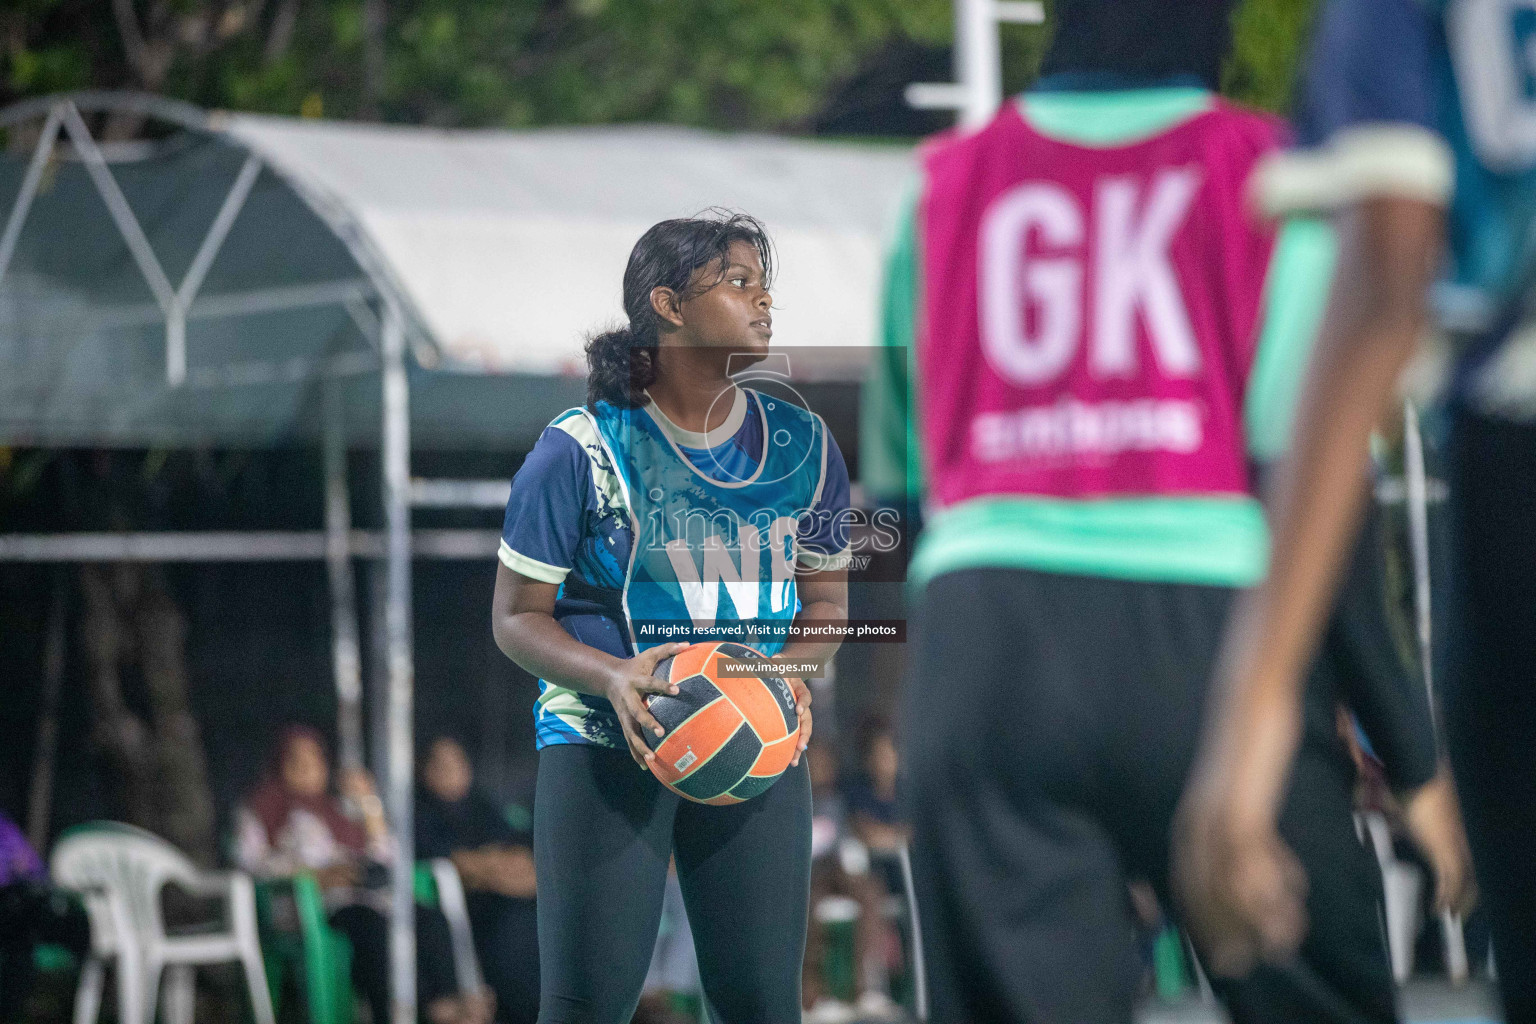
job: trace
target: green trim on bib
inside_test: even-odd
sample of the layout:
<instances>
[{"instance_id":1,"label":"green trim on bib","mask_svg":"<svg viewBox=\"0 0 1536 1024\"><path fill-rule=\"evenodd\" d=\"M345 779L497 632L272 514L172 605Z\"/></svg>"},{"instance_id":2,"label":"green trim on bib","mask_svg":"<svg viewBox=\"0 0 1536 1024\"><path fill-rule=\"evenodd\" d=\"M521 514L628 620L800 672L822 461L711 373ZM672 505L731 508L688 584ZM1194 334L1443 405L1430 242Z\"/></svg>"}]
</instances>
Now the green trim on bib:
<instances>
[{"instance_id":1,"label":"green trim on bib","mask_svg":"<svg viewBox=\"0 0 1536 1024\"><path fill-rule=\"evenodd\" d=\"M1083 501L1010 497L973 499L937 514L920 538L909 571L909 584L919 588L936 575L964 568L1003 567L1123 579L1244 587L1260 581L1267 570L1269 538L1261 507L1253 498L1160 498Z\"/></svg>"}]
</instances>

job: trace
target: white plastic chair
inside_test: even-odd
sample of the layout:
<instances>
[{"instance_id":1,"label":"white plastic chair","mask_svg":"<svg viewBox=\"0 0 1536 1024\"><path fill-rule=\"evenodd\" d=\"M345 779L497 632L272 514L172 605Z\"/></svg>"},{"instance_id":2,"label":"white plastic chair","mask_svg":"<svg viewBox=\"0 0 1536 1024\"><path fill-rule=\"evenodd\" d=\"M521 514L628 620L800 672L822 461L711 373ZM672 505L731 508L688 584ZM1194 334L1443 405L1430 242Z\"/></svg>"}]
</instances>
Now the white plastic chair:
<instances>
[{"instance_id":1,"label":"white plastic chair","mask_svg":"<svg viewBox=\"0 0 1536 1024\"><path fill-rule=\"evenodd\" d=\"M887 916L893 918L906 916L911 945L912 970L914 981L914 1012L919 1022L927 1022L929 1015L926 968L918 906L910 853L910 842L904 842L891 851L873 851L854 837L846 837L840 842L839 853L842 866L849 874L860 874L869 872L873 860L894 860L902 882L902 893L891 898L886 909ZM857 904L853 908L856 917Z\"/></svg>"},{"instance_id":2,"label":"white plastic chair","mask_svg":"<svg viewBox=\"0 0 1536 1024\"><path fill-rule=\"evenodd\" d=\"M484 984L477 958L465 894L460 876L452 861L446 858L436 858L429 862L437 891L439 908L443 914L449 927L456 981L461 994L468 996L477 995L483 990Z\"/></svg>"},{"instance_id":3,"label":"white plastic chair","mask_svg":"<svg viewBox=\"0 0 1536 1024\"><path fill-rule=\"evenodd\" d=\"M899 863L902 879L912 945L915 1013L919 1021L927 1022L929 1015L926 970L919 914L910 854L910 844L904 841L898 850Z\"/></svg>"},{"instance_id":4,"label":"white plastic chair","mask_svg":"<svg viewBox=\"0 0 1536 1024\"><path fill-rule=\"evenodd\" d=\"M80 882L70 886L82 895L90 924L90 948L80 973L75 1002L75 1024L89 1024L99 1013L107 963L114 960L118 966L119 978L117 987L118 1017L123 1024L142 1024L143 1006L141 959L136 933L132 926L126 903L121 893L102 886Z\"/></svg>"},{"instance_id":5,"label":"white plastic chair","mask_svg":"<svg viewBox=\"0 0 1536 1024\"><path fill-rule=\"evenodd\" d=\"M258 940L253 883L244 873L201 871L170 843L144 830L117 823L94 823L69 832L55 847L49 865L55 883L83 893L92 927L92 948L82 972L75 1005L74 1024L93 1024L98 1014L106 962L117 962L120 1024L152 1024L162 973L167 977L162 1008L167 1024L190 1024L193 1013L193 970L200 965L237 962L243 966L257 1024L274 1024L274 1015ZM162 891L168 882L195 896L223 900L227 917L220 928L167 933L161 907Z\"/></svg>"}]
</instances>

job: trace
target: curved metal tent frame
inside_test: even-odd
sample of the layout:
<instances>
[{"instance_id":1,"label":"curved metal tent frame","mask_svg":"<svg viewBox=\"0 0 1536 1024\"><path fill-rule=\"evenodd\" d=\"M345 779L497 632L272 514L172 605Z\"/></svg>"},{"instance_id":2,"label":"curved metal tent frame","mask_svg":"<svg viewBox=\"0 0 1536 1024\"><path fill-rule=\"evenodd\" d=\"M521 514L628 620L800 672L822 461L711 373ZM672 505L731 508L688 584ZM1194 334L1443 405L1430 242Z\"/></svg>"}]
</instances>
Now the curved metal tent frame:
<instances>
[{"instance_id":1,"label":"curved metal tent frame","mask_svg":"<svg viewBox=\"0 0 1536 1024\"><path fill-rule=\"evenodd\" d=\"M332 578L334 652L343 758L360 762L360 660L351 559L354 545L345 476L346 428L339 378L378 375L384 499L385 620L388 695L387 794L397 849L391 926L395 1022L416 1020L413 889L413 655L411 646L410 417L407 335L419 346L432 344L387 268L343 212L278 174L265 190L268 199L314 218L292 232L318 248L313 265L330 279L303 280L310 253L300 251L265 260L292 281L265 282L245 268L261 287L228 287L203 295L264 172L273 171L259 154L228 138L215 115L160 97L115 93L81 93L23 102L0 112L0 126L13 131L42 120L18 184L14 168L0 164L0 196L13 195L0 237L0 347L14 384L0 415L0 440L10 443L66 443L90 435L92 414L111 420L111 407L68 408L77 386L104 405L146 385L145 339L163 326L163 398L180 411L170 416L168 435L203 439L195 424L233 390L325 380L326 529L323 550ZM0 555L57 561L211 556L215 558L305 557L308 539L271 535L204 535L201 545L155 544L156 537L0 537ZM272 331L227 330L208 365L189 370L188 323L283 316L312 330L298 345L273 353ZM177 142L113 146L94 140L82 114L136 115L172 125L187 135ZM169 160L200 179L170 191L137 170ZM116 238L79 214L86 183L100 200ZM28 237L25 228L48 206L58 222ZM218 364L255 340L262 358ZM233 179L209 189L209 170L232 165ZM130 263L154 304L139 301L124 263ZM211 208L204 231L188 231L188 223ZM245 422L263 420L260 395ZM341 244L324 246L317 223ZM346 319L357 336L339 341ZM114 346L126 343L131 355L123 360Z\"/></svg>"},{"instance_id":2,"label":"curved metal tent frame","mask_svg":"<svg viewBox=\"0 0 1536 1024\"><path fill-rule=\"evenodd\" d=\"M88 91L22 101L0 111L0 128L10 129L41 118L43 122L24 181L0 237L0 281L4 277L48 161L62 133L73 144L77 158L84 164L161 308L167 323L167 378L173 386L186 380L185 325L204 280L248 198L258 175L265 169L277 175L343 243L377 297L406 314L418 345L431 346L433 341L411 313L411 302L361 228L336 204L328 202L241 141L234 143L248 152L185 277L174 289L109 170L104 147L94 140L80 115L100 112L135 115L193 132L228 138L224 115L153 94ZM296 294L285 298L302 306L334 297L346 302L367 296L362 282L343 282L331 293ZM269 297L245 307L227 295L216 311L236 316L246 308L280 308L285 297ZM363 321L357 325L366 333L375 334L379 326Z\"/></svg>"}]
</instances>

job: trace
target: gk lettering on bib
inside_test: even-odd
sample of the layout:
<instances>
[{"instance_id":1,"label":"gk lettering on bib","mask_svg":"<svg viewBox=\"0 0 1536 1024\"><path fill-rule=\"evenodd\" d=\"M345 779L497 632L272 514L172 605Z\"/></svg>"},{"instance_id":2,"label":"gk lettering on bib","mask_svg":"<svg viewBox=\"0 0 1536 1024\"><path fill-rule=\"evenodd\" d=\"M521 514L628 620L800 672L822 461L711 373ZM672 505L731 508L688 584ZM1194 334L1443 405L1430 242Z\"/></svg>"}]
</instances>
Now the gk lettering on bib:
<instances>
[{"instance_id":1,"label":"gk lettering on bib","mask_svg":"<svg viewBox=\"0 0 1536 1024\"><path fill-rule=\"evenodd\" d=\"M926 187L922 202L924 305L918 345L925 450L934 499L941 507L984 494L1016 494L1071 498L1248 492L1241 411L1273 234L1244 208L1243 188L1254 162L1280 143L1278 127L1266 118L1218 103L1212 109L1159 135L1123 147L1093 148L1055 141L1032 130L1012 105L984 130L936 146L926 156Z\"/></svg>"}]
</instances>

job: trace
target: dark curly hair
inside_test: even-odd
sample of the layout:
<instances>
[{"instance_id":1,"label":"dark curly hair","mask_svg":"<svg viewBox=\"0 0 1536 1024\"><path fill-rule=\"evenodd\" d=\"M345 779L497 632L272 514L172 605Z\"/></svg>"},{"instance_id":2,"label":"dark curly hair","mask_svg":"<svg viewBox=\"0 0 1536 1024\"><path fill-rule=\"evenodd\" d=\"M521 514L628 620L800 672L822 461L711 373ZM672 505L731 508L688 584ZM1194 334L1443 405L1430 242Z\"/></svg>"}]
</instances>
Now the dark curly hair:
<instances>
[{"instance_id":1,"label":"dark curly hair","mask_svg":"<svg viewBox=\"0 0 1536 1024\"><path fill-rule=\"evenodd\" d=\"M757 249L767 282L772 280L773 250L764 226L752 216L713 208L695 217L662 221L646 231L632 249L623 279L623 300L628 326L591 336L585 347L589 371L586 400L589 409L601 400L622 407L638 407L649 401L643 391L656 380L660 321L651 304L651 292L658 287L669 287L686 298L707 291L724 277L730 245L742 241ZM713 265L719 269L716 279L694 281L694 274Z\"/></svg>"}]
</instances>

